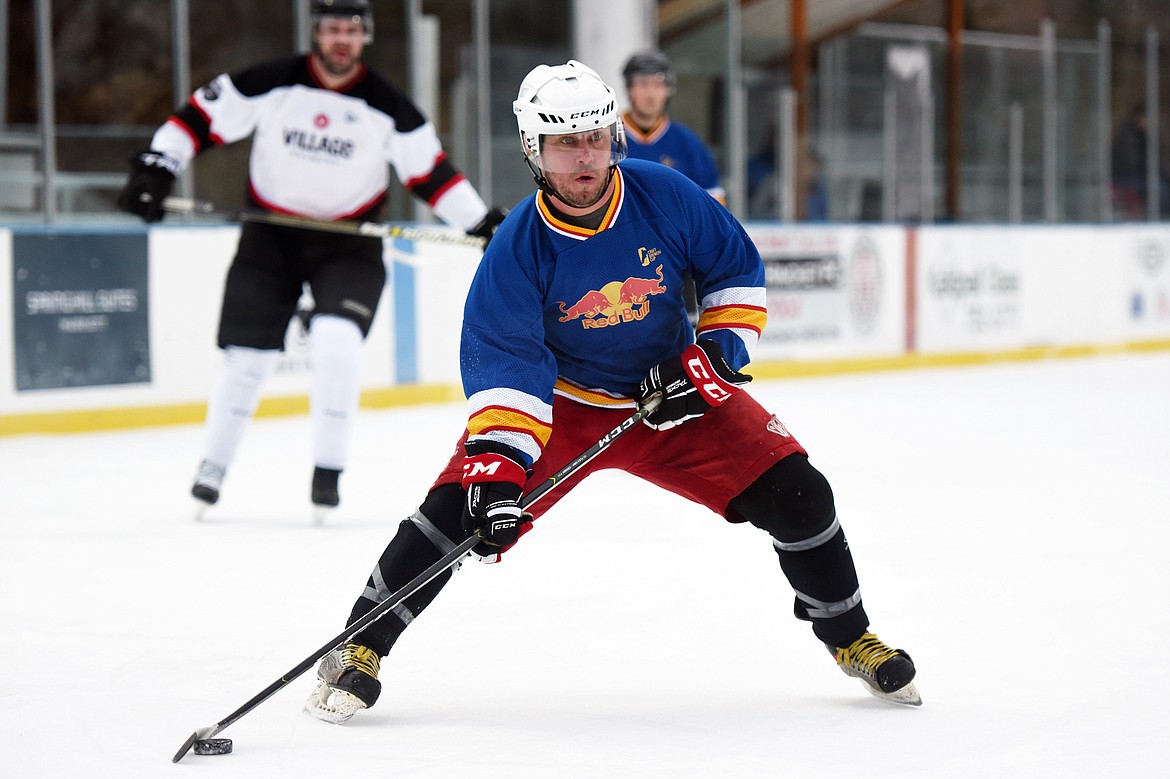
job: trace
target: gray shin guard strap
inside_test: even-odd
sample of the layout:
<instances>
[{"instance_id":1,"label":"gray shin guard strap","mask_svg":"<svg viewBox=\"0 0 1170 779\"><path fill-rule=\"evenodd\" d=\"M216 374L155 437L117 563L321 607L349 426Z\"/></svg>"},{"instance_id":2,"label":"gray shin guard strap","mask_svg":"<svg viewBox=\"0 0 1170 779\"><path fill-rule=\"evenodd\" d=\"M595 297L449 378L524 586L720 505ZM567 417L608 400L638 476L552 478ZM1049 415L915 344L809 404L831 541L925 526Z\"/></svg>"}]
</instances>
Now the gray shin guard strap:
<instances>
[{"instance_id":1,"label":"gray shin guard strap","mask_svg":"<svg viewBox=\"0 0 1170 779\"><path fill-rule=\"evenodd\" d=\"M858 605L861 601L860 588L848 598L834 602L827 602L818 600L798 591L794 594L805 604L808 617L815 619L830 619L841 615Z\"/></svg>"},{"instance_id":2,"label":"gray shin guard strap","mask_svg":"<svg viewBox=\"0 0 1170 779\"><path fill-rule=\"evenodd\" d=\"M363 597L376 603L380 603L394 594L387 586L382 576L380 567L375 567L371 577L374 587L367 585L363 593ZM415 614L402 602L389 611L399 618L404 625L408 625L413 621Z\"/></svg>"},{"instance_id":3,"label":"gray shin guard strap","mask_svg":"<svg viewBox=\"0 0 1170 779\"><path fill-rule=\"evenodd\" d=\"M376 565L371 574L370 579L372 584L367 584L363 593L363 597L375 603L380 603L394 593L389 589L382 576L380 565Z\"/></svg>"},{"instance_id":4,"label":"gray shin guard strap","mask_svg":"<svg viewBox=\"0 0 1170 779\"><path fill-rule=\"evenodd\" d=\"M794 542L782 542L773 538L773 545L777 550L787 552L797 552L806 551L820 546L826 543L834 537L841 527L835 515L832 523L823 531L805 540Z\"/></svg>"},{"instance_id":5,"label":"gray shin guard strap","mask_svg":"<svg viewBox=\"0 0 1170 779\"><path fill-rule=\"evenodd\" d=\"M458 545L451 540L420 511L417 511L409 518L415 525L440 552L444 556Z\"/></svg>"},{"instance_id":6,"label":"gray shin guard strap","mask_svg":"<svg viewBox=\"0 0 1170 779\"><path fill-rule=\"evenodd\" d=\"M428 519L420 511L416 511L409 519L430 542L444 555L451 551L457 545L449 539ZM384 581L380 565L376 565L370 577L373 586L367 585L363 592L363 597L375 603L380 603L388 598L393 594ZM390 610L407 625L414 619L414 614L402 603Z\"/></svg>"}]
</instances>

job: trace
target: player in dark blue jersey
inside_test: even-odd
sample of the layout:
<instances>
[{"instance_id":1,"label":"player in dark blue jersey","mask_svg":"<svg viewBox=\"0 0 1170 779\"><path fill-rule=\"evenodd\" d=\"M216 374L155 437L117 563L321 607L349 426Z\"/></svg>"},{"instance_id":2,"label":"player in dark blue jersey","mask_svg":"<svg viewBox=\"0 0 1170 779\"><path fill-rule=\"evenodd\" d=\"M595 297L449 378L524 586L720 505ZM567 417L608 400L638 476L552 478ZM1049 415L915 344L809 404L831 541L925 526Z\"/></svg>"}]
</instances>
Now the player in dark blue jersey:
<instances>
[{"instance_id":1,"label":"player in dark blue jersey","mask_svg":"<svg viewBox=\"0 0 1170 779\"><path fill-rule=\"evenodd\" d=\"M418 511L402 522L350 612L350 625L471 535L479 535L476 556L493 563L590 472L617 468L708 508L731 523L749 523L767 533L796 596L795 614L808 622L847 675L860 677L870 692L891 702L919 705L911 658L870 633L853 561L836 513L831 487L784 425L741 388L751 378L741 372L766 322L763 264L755 247L731 214L690 180L670 168L641 161L625 161L626 143L613 92L590 68L572 60L563 66L538 66L524 80L514 105L524 154L539 188L504 220L476 272L464 311L460 366L469 406L467 429ZM340 723L377 701L379 661L452 576L450 568L323 660L306 711L323 720ZM661 398L657 409L523 513L520 498L629 417L631 408ZM681 291L684 276L695 278L701 311L696 332L689 326Z\"/></svg>"},{"instance_id":2,"label":"player in dark blue jersey","mask_svg":"<svg viewBox=\"0 0 1170 779\"><path fill-rule=\"evenodd\" d=\"M701 187L722 204L727 204L714 156L695 132L668 116L667 107L677 82L677 75L672 64L662 51L651 49L635 53L629 57L623 69L629 107L622 117L627 139L629 157L660 163L679 171ZM698 314L698 304L694 280L687 278L683 285L689 319L696 325Z\"/></svg>"},{"instance_id":3,"label":"player in dark blue jersey","mask_svg":"<svg viewBox=\"0 0 1170 779\"><path fill-rule=\"evenodd\" d=\"M626 133L629 158L658 162L681 172L721 202L725 202L725 193L713 155L697 134L690 128L672 119L666 111L677 82L677 76L672 64L663 52L653 49L635 53L629 57L623 69L629 107L622 117Z\"/></svg>"}]
</instances>

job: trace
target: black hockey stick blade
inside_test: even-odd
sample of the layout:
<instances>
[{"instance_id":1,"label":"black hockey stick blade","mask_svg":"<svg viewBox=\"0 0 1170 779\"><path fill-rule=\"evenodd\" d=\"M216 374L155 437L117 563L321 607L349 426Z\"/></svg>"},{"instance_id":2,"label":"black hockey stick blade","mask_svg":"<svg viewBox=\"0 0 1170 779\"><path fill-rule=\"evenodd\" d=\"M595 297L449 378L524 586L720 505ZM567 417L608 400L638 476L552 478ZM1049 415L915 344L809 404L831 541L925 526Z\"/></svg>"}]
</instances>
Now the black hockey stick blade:
<instances>
[{"instance_id":1,"label":"black hockey stick blade","mask_svg":"<svg viewBox=\"0 0 1170 779\"><path fill-rule=\"evenodd\" d=\"M196 741L204 740L218 733L223 728L218 725L206 727L194 732L184 743L176 753L172 759L172 763L178 763L192 748Z\"/></svg>"},{"instance_id":2,"label":"black hockey stick blade","mask_svg":"<svg viewBox=\"0 0 1170 779\"><path fill-rule=\"evenodd\" d=\"M171 762L177 763L190 751L196 741L207 739L221 732L315 665L323 657L335 648L344 644L442 573L453 566L474 548L482 539L474 534L452 549L433 564L322 646L218 723L196 731L185 741ZM622 435L655 410L661 404L661 395L654 395L633 414L546 480L523 496L520 502L522 508L527 508L541 499L564 480L602 452Z\"/></svg>"},{"instance_id":3,"label":"black hockey stick blade","mask_svg":"<svg viewBox=\"0 0 1170 779\"><path fill-rule=\"evenodd\" d=\"M186 740L176 753L172 759L172 763L178 763L191 749L198 737L198 733L196 731Z\"/></svg>"}]
</instances>

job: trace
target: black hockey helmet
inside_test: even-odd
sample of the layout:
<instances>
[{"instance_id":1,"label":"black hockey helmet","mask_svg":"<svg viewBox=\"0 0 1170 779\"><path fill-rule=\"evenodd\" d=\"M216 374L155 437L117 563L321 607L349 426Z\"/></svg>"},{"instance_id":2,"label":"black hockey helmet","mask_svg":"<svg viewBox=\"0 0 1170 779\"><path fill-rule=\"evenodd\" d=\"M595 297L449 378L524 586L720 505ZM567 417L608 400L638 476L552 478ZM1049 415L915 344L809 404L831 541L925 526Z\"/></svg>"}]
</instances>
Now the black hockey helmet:
<instances>
[{"instance_id":1,"label":"black hockey helmet","mask_svg":"<svg viewBox=\"0 0 1170 779\"><path fill-rule=\"evenodd\" d=\"M365 31L365 43L369 44L373 42L374 28L374 21L369 0L312 0L311 7L311 20L315 31L323 17L344 17L361 23Z\"/></svg>"},{"instance_id":2,"label":"black hockey helmet","mask_svg":"<svg viewBox=\"0 0 1170 779\"><path fill-rule=\"evenodd\" d=\"M623 71L626 87L630 86L635 75L648 74L655 74L662 75L668 88L673 89L676 83L676 73L669 59L662 51L655 49L650 49L637 52L630 56L625 65Z\"/></svg>"}]
</instances>

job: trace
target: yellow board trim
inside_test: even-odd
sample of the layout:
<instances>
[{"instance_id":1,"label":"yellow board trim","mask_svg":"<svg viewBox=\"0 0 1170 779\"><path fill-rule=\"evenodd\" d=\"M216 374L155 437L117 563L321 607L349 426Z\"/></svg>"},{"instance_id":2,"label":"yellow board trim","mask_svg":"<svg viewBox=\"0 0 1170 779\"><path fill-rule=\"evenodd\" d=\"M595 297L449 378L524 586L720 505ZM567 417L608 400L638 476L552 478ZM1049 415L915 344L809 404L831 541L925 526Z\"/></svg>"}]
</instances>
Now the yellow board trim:
<instances>
[{"instance_id":1,"label":"yellow board trim","mask_svg":"<svg viewBox=\"0 0 1170 779\"><path fill-rule=\"evenodd\" d=\"M1081 358L1125 353L1170 351L1170 339L1130 342L1112 345L1050 346L988 352L898 355L885 357L788 361L764 361L750 364L745 370L761 380L825 376L842 374L962 366L1061 358ZM205 403L0 415L0 436L70 433L201 423L205 415ZM462 389L454 385L406 385L363 391L359 406L364 409L377 409L426 404L463 401ZM308 396L265 398L257 411L257 418L307 414Z\"/></svg>"},{"instance_id":2,"label":"yellow board trim","mask_svg":"<svg viewBox=\"0 0 1170 779\"><path fill-rule=\"evenodd\" d=\"M8 415L0 415L0 436L73 433L203 423L206 412L206 403L189 403L168 405L63 411ZM359 404L362 409L378 409L416 405L463 401L462 389L455 385L405 385L396 387L364 390L361 394ZM275 417L308 414L309 397L300 395L263 398L256 413L256 417Z\"/></svg>"},{"instance_id":3,"label":"yellow board trim","mask_svg":"<svg viewBox=\"0 0 1170 779\"><path fill-rule=\"evenodd\" d=\"M1032 361L1048 359L1081 358L1133 352L1170 351L1170 340L1132 342L1112 345L1046 346L987 352L923 354L906 354L881 357L828 360L774 361L750 364L744 370L756 378L775 379L824 376L853 373L874 372Z\"/></svg>"}]
</instances>

